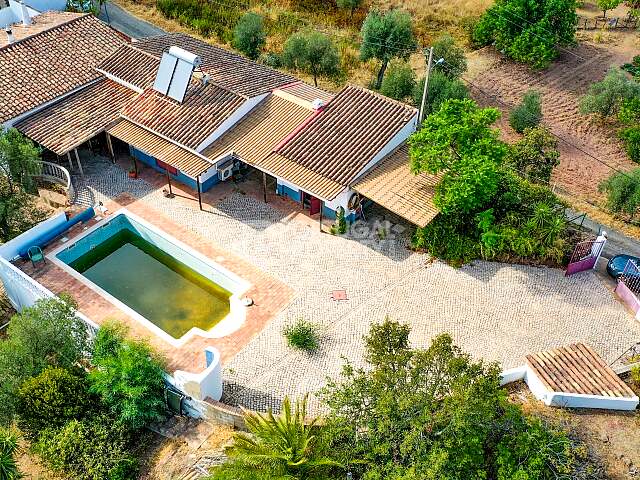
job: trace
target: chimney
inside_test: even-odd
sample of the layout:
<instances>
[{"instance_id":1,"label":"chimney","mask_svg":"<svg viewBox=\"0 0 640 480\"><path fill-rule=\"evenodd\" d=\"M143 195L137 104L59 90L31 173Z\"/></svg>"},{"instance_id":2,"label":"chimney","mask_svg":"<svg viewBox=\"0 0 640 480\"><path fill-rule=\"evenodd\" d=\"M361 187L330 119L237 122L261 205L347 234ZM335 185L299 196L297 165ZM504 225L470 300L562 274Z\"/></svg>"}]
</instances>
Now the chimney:
<instances>
[{"instance_id":1,"label":"chimney","mask_svg":"<svg viewBox=\"0 0 640 480\"><path fill-rule=\"evenodd\" d=\"M7 36L7 44L11 44L15 42L15 38L12 32L11 26L7 26L5 29L5 32Z\"/></svg>"},{"instance_id":2,"label":"chimney","mask_svg":"<svg viewBox=\"0 0 640 480\"><path fill-rule=\"evenodd\" d=\"M311 105L314 111L315 110L319 110L323 108L324 104L323 100L316 98L317 99L313 100Z\"/></svg>"},{"instance_id":3,"label":"chimney","mask_svg":"<svg viewBox=\"0 0 640 480\"><path fill-rule=\"evenodd\" d=\"M23 25L27 26L31 24L31 18L28 7L27 6L24 2L20 2L21 6L22 16L22 21Z\"/></svg>"}]
</instances>

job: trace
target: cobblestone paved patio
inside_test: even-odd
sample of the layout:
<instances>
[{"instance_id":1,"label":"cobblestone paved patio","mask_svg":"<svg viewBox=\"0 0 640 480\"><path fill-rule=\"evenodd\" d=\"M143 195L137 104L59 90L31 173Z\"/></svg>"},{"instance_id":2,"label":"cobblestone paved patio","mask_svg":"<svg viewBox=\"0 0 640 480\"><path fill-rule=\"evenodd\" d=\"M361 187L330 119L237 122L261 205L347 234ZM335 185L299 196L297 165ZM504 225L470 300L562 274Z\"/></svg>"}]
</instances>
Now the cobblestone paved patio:
<instances>
[{"instance_id":1,"label":"cobblestone paved patio","mask_svg":"<svg viewBox=\"0 0 640 480\"><path fill-rule=\"evenodd\" d=\"M380 322L386 315L411 325L413 344L426 347L434 335L444 331L450 332L458 344L474 356L500 362L505 368L520 365L526 353L580 341L587 343L610 362L640 339L640 327L595 274L589 272L565 278L561 270L480 262L456 270L440 262L430 262L426 255L412 253L406 249L410 230L401 225L383 240L379 239L376 228L359 227L343 238L319 233L317 225L291 218L277 208L239 190L232 193L228 186L215 187L206 199L216 204L203 213L192 200L166 199L158 187L163 181L159 174L151 173L146 176L155 186L143 179L129 180L123 168L104 162L87 166L85 179L77 182L80 203L106 200L127 192L160 211L172 221L237 255L291 287L295 295L289 306L225 366L225 401L257 409L278 405L283 396L318 391L327 375L337 376L345 356L358 364L362 356L362 338L371 322ZM322 349L312 356L287 349L281 333L283 325L299 317L321 324L323 331ZM335 289L346 289L348 301L334 302L329 295ZM229 192L221 201L214 202L217 187Z\"/></svg>"}]
</instances>

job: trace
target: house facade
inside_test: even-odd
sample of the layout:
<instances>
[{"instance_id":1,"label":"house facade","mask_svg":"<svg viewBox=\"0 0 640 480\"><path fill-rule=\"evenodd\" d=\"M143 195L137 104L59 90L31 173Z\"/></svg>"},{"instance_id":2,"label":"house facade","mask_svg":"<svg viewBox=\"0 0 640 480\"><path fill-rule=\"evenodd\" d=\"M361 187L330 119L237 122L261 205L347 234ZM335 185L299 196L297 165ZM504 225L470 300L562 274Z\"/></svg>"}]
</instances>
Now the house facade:
<instances>
[{"instance_id":1,"label":"house facade","mask_svg":"<svg viewBox=\"0 0 640 480\"><path fill-rule=\"evenodd\" d=\"M34 19L32 33L0 45L0 59L7 58L0 70L0 106L4 106L0 121L6 126L13 126L56 155L61 162L80 163L77 147L95 137L104 138L113 157L113 144L126 145L135 166L139 161L166 175L169 181L182 182L200 194L231 178L240 168L260 171L264 185L274 185L277 194L291 198L314 215L333 217L343 208L348 221L358 217L366 200L377 202L400 215L422 226L438 213L431 200L435 183L409 172L406 140L417 127L417 109L358 86L348 85L335 94L313 87L290 75L249 60L241 56L183 34L168 34L131 42L90 15L44 14ZM28 63L39 73L24 86L14 76L23 71ZM422 191L425 204L417 207L406 197ZM51 68L47 61L58 65L68 59L67 69ZM50 46L45 55L32 53L34 48L43 49ZM367 195L358 190L366 177ZM389 188L374 188L383 181Z\"/></svg>"}]
</instances>

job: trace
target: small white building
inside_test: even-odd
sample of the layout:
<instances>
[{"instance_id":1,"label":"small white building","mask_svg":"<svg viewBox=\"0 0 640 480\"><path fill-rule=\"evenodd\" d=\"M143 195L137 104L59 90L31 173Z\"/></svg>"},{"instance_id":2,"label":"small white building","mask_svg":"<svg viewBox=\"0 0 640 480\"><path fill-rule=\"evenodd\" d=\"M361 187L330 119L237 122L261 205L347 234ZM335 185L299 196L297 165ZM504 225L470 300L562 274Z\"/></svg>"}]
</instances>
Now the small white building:
<instances>
[{"instance_id":1,"label":"small white building","mask_svg":"<svg viewBox=\"0 0 640 480\"><path fill-rule=\"evenodd\" d=\"M635 410L639 402L639 398L634 392L592 348L581 343L528 355L524 366L502 372L503 384L519 380L524 380L535 397L550 406L573 408L592 408L618 410Z\"/></svg>"},{"instance_id":2,"label":"small white building","mask_svg":"<svg viewBox=\"0 0 640 480\"><path fill-rule=\"evenodd\" d=\"M12 25L19 24L30 25L31 19L46 11L61 11L65 10L66 4L66 0L26 0L22 1L10 0L0 0L0 28L5 29Z\"/></svg>"}]
</instances>

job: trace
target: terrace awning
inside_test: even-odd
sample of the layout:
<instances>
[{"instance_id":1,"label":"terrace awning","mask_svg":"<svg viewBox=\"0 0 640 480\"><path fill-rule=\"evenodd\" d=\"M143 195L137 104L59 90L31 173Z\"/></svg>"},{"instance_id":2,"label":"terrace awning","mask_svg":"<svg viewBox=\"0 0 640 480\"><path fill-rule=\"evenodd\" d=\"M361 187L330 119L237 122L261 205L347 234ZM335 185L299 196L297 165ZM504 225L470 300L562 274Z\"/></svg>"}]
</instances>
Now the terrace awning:
<instances>
[{"instance_id":1,"label":"terrace awning","mask_svg":"<svg viewBox=\"0 0 640 480\"><path fill-rule=\"evenodd\" d=\"M108 79L102 79L68 96L15 124L16 128L25 135L44 147L59 155L63 155L96 136L117 119L122 106L137 94L133 91Z\"/></svg>"},{"instance_id":2,"label":"terrace awning","mask_svg":"<svg viewBox=\"0 0 640 480\"><path fill-rule=\"evenodd\" d=\"M206 159L159 136L125 119L106 130L110 135L127 143L153 157L175 168L184 174L192 178L197 179L200 175L214 166L214 164Z\"/></svg>"},{"instance_id":3,"label":"terrace awning","mask_svg":"<svg viewBox=\"0 0 640 480\"><path fill-rule=\"evenodd\" d=\"M410 172L408 148L406 144L402 144L381 161L372 169L354 183L351 187L357 192L401 217L420 227L424 227L434 219L439 212L433 202L436 186L441 177L424 173L416 175Z\"/></svg>"}]
</instances>

